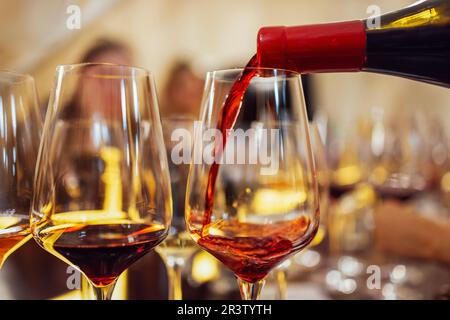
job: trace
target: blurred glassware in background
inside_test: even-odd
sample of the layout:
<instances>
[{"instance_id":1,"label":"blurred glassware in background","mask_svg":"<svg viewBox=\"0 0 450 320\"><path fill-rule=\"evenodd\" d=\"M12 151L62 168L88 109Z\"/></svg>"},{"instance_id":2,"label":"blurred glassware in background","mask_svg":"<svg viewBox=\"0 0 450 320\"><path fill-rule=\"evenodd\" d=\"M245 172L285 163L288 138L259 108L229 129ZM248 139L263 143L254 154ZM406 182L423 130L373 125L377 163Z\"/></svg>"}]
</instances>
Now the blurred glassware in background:
<instances>
[{"instance_id":1,"label":"blurred glassware in background","mask_svg":"<svg viewBox=\"0 0 450 320\"><path fill-rule=\"evenodd\" d=\"M185 153L190 154L192 149L192 140L194 129L194 118L173 115L171 118L162 118L162 126L165 145L168 159L171 182L173 213L172 222L167 238L155 249L164 261L167 270L169 294L169 300L182 300L182 273L185 265L198 248L186 230L186 225L184 217L185 202L187 179L189 171L189 162L178 161L187 157Z\"/></svg>"},{"instance_id":2,"label":"blurred glassware in background","mask_svg":"<svg viewBox=\"0 0 450 320\"><path fill-rule=\"evenodd\" d=\"M376 203L376 195L372 187L365 183L359 183L354 190L341 197L333 206L329 215L328 226L330 249L329 265L330 267L326 274L325 281L326 288L332 297L342 297L346 295L358 295L361 288L354 278L364 274L372 252L374 222L373 224L373 213Z\"/></svg>"},{"instance_id":3,"label":"blurred glassware in background","mask_svg":"<svg viewBox=\"0 0 450 320\"><path fill-rule=\"evenodd\" d=\"M333 200L339 199L341 196L355 188L357 184L365 180L367 175L367 169L365 160L366 150L365 142L359 131L360 128L349 115L346 118L338 120L327 119L325 131L326 132L325 141L327 159L327 163L329 168L330 180L330 195Z\"/></svg>"},{"instance_id":4,"label":"blurred glassware in background","mask_svg":"<svg viewBox=\"0 0 450 320\"><path fill-rule=\"evenodd\" d=\"M325 145L329 170L330 192L330 206L327 226L328 230L329 250L331 256L366 250L371 244L373 226L371 215L376 200L372 188L366 182L368 174L368 161L370 132L368 124L364 119L349 115L341 119L331 119L319 111L317 121L318 130L325 133L326 138Z\"/></svg>"},{"instance_id":5,"label":"blurred glassware in background","mask_svg":"<svg viewBox=\"0 0 450 320\"><path fill-rule=\"evenodd\" d=\"M448 133L445 126L444 119L439 118L436 113L429 113L421 112L420 115L424 117L426 121L426 140L428 142L432 169L431 167L430 187L439 191L442 177L448 169L449 150L450 144Z\"/></svg>"},{"instance_id":6,"label":"blurred glassware in background","mask_svg":"<svg viewBox=\"0 0 450 320\"><path fill-rule=\"evenodd\" d=\"M374 109L373 116L372 152L370 161L372 170L369 180L376 190L377 194L384 200L391 200L396 201L398 206L403 204L414 206L418 213L422 215L437 218L448 217L448 211L445 207L445 179L448 162L448 140L446 136L445 125L442 119L437 119L434 114L418 110L413 113L405 112L404 108L391 109L389 113Z\"/></svg>"},{"instance_id":7,"label":"blurred glassware in background","mask_svg":"<svg viewBox=\"0 0 450 320\"><path fill-rule=\"evenodd\" d=\"M324 112L318 112L315 120L320 131L324 133L326 138L325 144L329 171L330 189L330 207L327 218L328 248L327 270L324 276L323 283L325 288L332 297L341 297L358 294L359 287L353 278L346 278L346 275L358 276L365 268L366 260L370 254L373 242L373 212L376 202L376 196L372 187L367 183L370 140L370 123L363 118L359 118L352 114L339 119L330 119Z\"/></svg>"},{"instance_id":8,"label":"blurred glassware in background","mask_svg":"<svg viewBox=\"0 0 450 320\"><path fill-rule=\"evenodd\" d=\"M426 139L429 145L431 169L430 186L428 189L438 198L440 203L445 208L440 208L441 214L450 217L450 136L450 123L446 123L447 117L438 117L437 114L421 112L421 115L427 120L426 127Z\"/></svg>"},{"instance_id":9,"label":"blurred glassware in background","mask_svg":"<svg viewBox=\"0 0 450 320\"><path fill-rule=\"evenodd\" d=\"M378 195L383 199L388 199L407 200L423 192L430 186L432 177L432 164L429 150L430 146L425 135L426 125L426 117L422 116L419 112L415 113L396 111L392 108L387 116L382 110L373 109L373 123L371 141L371 153L372 157L370 163L371 168L369 177L369 181L374 187Z\"/></svg>"},{"instance_id":10,"label":"blurred glassware in background","mask_svg":"<svg viewBox=\"0 0 450 320\"><path fill-rule=\"evenodd\" d=\"M126 269L161 242L167 235L171 221L172 209L169 172L164 145L154 84L149 72L144 69L108 64L77 64L57 67L55 91L51 97L39 154L31 215L31 230L35 239L45 250L81 271L94 289L96 299L110 299L117 279Z\"/></svg>"},{"instance_id":11,"label":"blurred glassware in background","mask_svg":"<svg viewBox=\"0 0 450 320\"><path fill-rule=\"evenodd\" d=\"M447 285L449 280L436 265L439 260L448 263L450 257L445 252L449 245L448 210L439 205L441 192L433 181L440 181L445 173L443 156L445 153L442 124L417 110L412 115L399 108L384 109L372 108L367 114L356 121L361 141L366 141L360 151L368 169L367 182L358 184L355 190L345 195L334 204L330 218L330 236L331 244L339 244L334 251L338 253L334 267L325 274L325 281L330 296L337 298L416 299L423 299L433 297L437 291L445 291L433 276L433 272L440 276L441 281ZM383 274L380 290L368 290L366 268L372 265L378 266Z\"/></svg>"},{"instance_id":12,"label":"blurred glassware in background","mask_svg":"<svg viewBox=\"0 0 450 320\"><path fill-rule=\"evenodd\" d=\"M314 158L315 168L317 176L319 195L320 224L316 235L306 249L295 256L285 261L274 269L273 273L276 279L276 294L275 298L278 300L286 300L288 289L287 272L292 263L295 263L309 269L317 267L323 258L320 254L328 254L322 250L317 250L314 248L322 243L327 236L327 225L329 205L329 183L328 168L326 159L324 143L316 123L312 122L309 125L310 130L311 144Z\"/></svg>"},{"instance_id":13,"label":"blurred glassware in background","mask_svg":"<svg viewBox=\"0 0 450 320\"><path fill-rule=\"evenodd\" d=\"M431 114L416 110L412 113L400 108L393 108L389 113L376 110L373 123L371 173L370 180L380 198L375 213L377 248L385 255L394 255L400 260L383 287L381 299L426 299L424 289L427 285L425 280L430 277L424 263L450 262L450 257L447 249L450 243L448 222L449 210L445 206L445 197L439 187L439 183L445 175L445 166L448 155L444 124ZM384 263L383 268L390 267ZM435 284L437 290L441 285Z\"/></svg>"},{"instance_id":14,"label":"blurred glassware in background","mask_svg":"<svg viewBox=\"0 0 450 320\"><path fill-rule=\"evenodd\" d=\"M368 250L372 244L373 222L373 210L376 204L376 195L372 187L365 183L360 183L350 192L341 197L333 206L329 218L328 228L330 244L330 253L333 255L339 255L345 252L349 254L352 252L362 252Z\"/></svg>"},{"instance_id":15,"label":"blurred glassware in background","mask_svg":"<svg viewBox=\"0 0 450 320\"><path fill-rule=\"evenodd\" d=\"M29 211L31 203L35 167L42 125L39 110L34 80L31 76L5 71L0 71L0 194L0 269L9 255L30 239L29 220Z\"/></svg>"}]
</instances>

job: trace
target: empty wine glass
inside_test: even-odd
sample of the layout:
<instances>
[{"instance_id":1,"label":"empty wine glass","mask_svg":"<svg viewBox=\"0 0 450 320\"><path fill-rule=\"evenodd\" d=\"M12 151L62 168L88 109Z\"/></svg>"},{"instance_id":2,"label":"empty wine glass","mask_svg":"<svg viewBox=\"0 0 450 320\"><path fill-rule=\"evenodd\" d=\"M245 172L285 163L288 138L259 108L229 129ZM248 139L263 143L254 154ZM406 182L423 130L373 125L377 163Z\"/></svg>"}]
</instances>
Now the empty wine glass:
<instances>
[{"instance_id":1,"label":"empty wine glass","mask_svg":"<svg viewBox=\"0 0 450 320\"><path fill-rule=\"evenodd\" d=\"M196 250L197 248L186 229L184 214L186 187L190 161L189 155L192 147L192 137L194 125L194 119L186 117L173 116L162 118L162 125L165 144L169 161L169 168L171 179L171 184L173 204L173 215L171 228L167 237L156 250L164 262L166 267L168 276L169 300L182 300L182 271L187 261Z\"/></svg>"},{"instance_id":2,"label":"empty wine glass","mask_svg":"<svg viewBox=\"0 0 450 320\"><path fill-rule=\"evenodd\" d=\"M31 201L35 165L42 125L37 101L37 97L33 78L27 75L23 75L5 71L0 71L0 269L7 257L29 239L29 212Z\"/></svg>"},{"instance_id":3,"label":"empty wine glass","mask_svg":"<svg viewBox=\"0 0 450 320\"><path fill-rule=\"evenodd\" d=\"M308 245L316 234L319 224L319 206L318 189L310 141L308 123L299 75L293 72L271 69L248 68L210 72L207 76L201 112L202 127L194 133L193 152L186 197L186 222L190 233L197 244L213 255L234 272L237 277L243 299L257 299L266 277L272 269ZM250 81L244 95L230 89L238 78L237 85ZM219 123L234 124L233 129L222 132ZM240 111L236 121L230 117L230 107ZM223 104L230 99L238 104ZM256 74L251 80L250 74Z\"/></svg>"},{"instance_id":4,"label":"empty wine glass","mask_svg":"<svg viewBox=\"0 0 450 320\"><path fill-rule=\"evenodd\" d=\"M78 64L57 67L55 87L50 99L38 159L31 215L31 227L33 236L40 246L63 261L79 269L86 277L95 290L97 299L110 299L116 281L122 272L161 242L167 235L171 219L172 209L169 174L154 84L149 72L144 69L107 64Z\"/></svg>"}]
</instances>

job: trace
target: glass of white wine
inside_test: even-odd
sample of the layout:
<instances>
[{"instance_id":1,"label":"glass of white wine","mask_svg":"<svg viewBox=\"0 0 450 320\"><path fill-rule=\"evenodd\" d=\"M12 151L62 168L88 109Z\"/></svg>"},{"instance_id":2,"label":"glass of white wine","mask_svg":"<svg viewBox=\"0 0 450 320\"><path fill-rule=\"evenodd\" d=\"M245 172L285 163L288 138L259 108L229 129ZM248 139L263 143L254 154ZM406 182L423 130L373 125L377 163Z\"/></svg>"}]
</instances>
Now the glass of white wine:
<instances>
[{"instance_id":1,"label":"glass of white wine","mask_svg":"<svg viewBox=\"0 0 450 320\"><path fill-rule=\"evenodd\" d=\"M12 253L29 239L29 214L35 165L38 149L42 123L38 107L36 91L33 78L29 76L0 70L0 207L0 269L8 256Z\"/></svg>"}]
</instances>

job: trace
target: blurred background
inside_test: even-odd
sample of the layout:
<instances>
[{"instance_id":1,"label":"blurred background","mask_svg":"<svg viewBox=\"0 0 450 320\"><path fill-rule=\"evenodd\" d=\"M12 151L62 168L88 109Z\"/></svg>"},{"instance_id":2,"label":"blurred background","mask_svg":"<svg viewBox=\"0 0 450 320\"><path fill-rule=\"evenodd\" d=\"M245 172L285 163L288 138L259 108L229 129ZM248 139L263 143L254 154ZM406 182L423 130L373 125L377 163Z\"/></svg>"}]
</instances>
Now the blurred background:
<instances>
[{"instance_id":1,"label":"blurred background","mask_svg":"<svg viewBox=\"0 0 450 320\"><path fill-rule=\"evenodd\" d=\"M450 288L450 240L449 213L450 175L449 170L450 90L399 78L361 73L357 74L322 74L303 77L309 116L317 122L326 150L331 179L331 203L326 236L317 249L292 260L288 274L289 284L287 295L290 299L368 298L414 299L448 297ZM156 80L163 117L175 114L197 117L199 111L205 73L210 70L243 67L256 50L256 35L259 28L266 25L294 25L355 19L368 17L367 7L377 4L383 13L413 4L413 0L244 0L38 0L0 0L0 68L31 74L35 77L43 115L45 110L57 65L82 62L108 62L145 67L152 72ZM0 298L51 298L68 292L66 265L42 250L31 240L10 258L0 274ZM184 297L189 298L239 298L234 278L207 254L194 254L183 275ZM131 298L167 298L167 283L164 265L156 253L151 253L131 268L123 291ZM380 289L368 290L366 285L367 267L375 262L381 266L383 283ZM70 30L66 24L71 13L66 10L71 4L81 8L81 29ZM414 180L414 190L406 183L393 191L385 182ZM265 298L274 298L278 289L275 279L265 289ZM404 162L409 171L406 179L403 168L393 169L391 164ZM424 178L423 187L417 188L416 176ZM436 241L447 246L436 249Z\"/></svg>"}]
</instances>

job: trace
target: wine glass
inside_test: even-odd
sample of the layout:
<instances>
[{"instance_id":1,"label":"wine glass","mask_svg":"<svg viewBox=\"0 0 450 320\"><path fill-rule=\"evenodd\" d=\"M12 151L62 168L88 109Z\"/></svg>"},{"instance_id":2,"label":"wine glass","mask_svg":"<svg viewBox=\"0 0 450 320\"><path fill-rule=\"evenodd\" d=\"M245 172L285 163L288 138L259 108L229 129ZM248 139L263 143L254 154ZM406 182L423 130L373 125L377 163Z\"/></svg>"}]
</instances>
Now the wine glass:
<instances>
[{"instance_id":1,"label":"wine glass","mask_svg":"<svg viewBox=\"0 0 450 320\"><path fill-rule=\"evenodd\" d=\"M402 222L406 221L405 217L399 222L391 219L391 214L406 215L412 212L417 215L428 216L433 219L446 218L446 210L440 207L438 202L433 196L433 181L435 177L435 164L432 156L443 156L433 152L439 150L434 148L439 146L439 142L433 135L431 128L439 130L438 123L431 122L431 117L418 110L413 113L401 108L395 108L388 111L376 109L372 117L373 127L371 137L372 142L371 155L371 173L369 177L369 182L380 200L377 204L375 218L377 244L381 252L390 251L393 245L391 240L402 241L408 244L408 239L404 240L400 235L405 235ZM414 259L400 262L404 274L402 278L397 280L391 275L388 282L382 287L382 298L396 298L404 296L419 297L424 293L417 287L409 287L408 278L413 274L418 278L426 278L426 273L419 262ZM386 269L390 268L389 262L396 264L399 262L392 257L388 257L382 268ZM386 236L389 231L386 226L391 226L391 230L396 230L396 237L390 237L386 240ZM392 288L391 293L387 288Z\"/></svg>"},{"instance_id":2,"label":"wine glass","mask_svg":"<svg viewBox=\"0 0 450 320\"><path fill-rule=\"evenodd\" d=\"M329 249L331 256L337 257L345 251L352 254L357 251L364 251L367 247L367 241L355 241L365 236L372 231L365 228L354 227L361 225L361 216L354 211L349 212L349 208L366 207L370 203L360 203L356 206L349 206L349 203L356 204L355 197L362 191L367 194L371 193L366 187L367 176L370 159L370 128L367 124L366 118L353 114L345 114L339 117L324 117L323 112L317 120L323 125L326 132L325 138L326 158L329 171L330 195L330 205L327 224Z\"/></svg>"},{"instance_id":3,"label":"wine glass","mask_svg":"<svg viewBox=\"0 0 450 320\"><path fill-rule=\"evenodd\" d=\"M310 142L308 123L299 75L289 71L258 68L212 71L207 76L201 112L201 126L195 127L193 152L186 196L186 222L190 233L196 243L214 256L235 273L238 280L242 298L248 300L258 299L266 277L272 269L305 247L313 240L319 225L319 208L318 189ZM233 130L222 131L217 129L219 121L223 123L234 123ZM233 110L241 110L235 122L230 118L230 105ZM249 82L247 88L243 91L243 83ZM230 100L238 104L227 104Z\"/></svg>"},{"instance_id":4,"label":"wine glass","mask_svg":"<svg viewBox=\"0 0 450 320\"><path fill-rule=\"evenodd\" d=\"M376 201L376 197L372 187L367 184L367 177L369 173L371 140L370 141L371 126L365 115L351 113L332 119L328 117L327 126L327 138L326 142L327 158L330 170L330 196L331 200L327 223L329 253L328 266L324 271L323 281L329 294L333 296L339 296L352 294L357 295L361 291L359 286L353 287L354 282L353 278L361 275L365 269L373 237L373 211Z\"/></svg>"},{"instance_id":5,"label":"wine glass","mask_svg":"<svg viewBox=\"0 0 450 320\"><path fill-rule=\"evenodd\" d=\"M34 171L42 125L37 101L37 97L33 77L6 71L0 71L0 196L0 269L7 257L29 239L29 212L32 194Z\"/></svg>"},{"instance_id":6,"label":"wine glass","mask_svg":"<svg viewBox=\"0 0 450 320\"><path fill-rule=\"evenodd\" d=\"M365 181L367 173L366 162L366 146L363 144L366 142L361 132L361 127L358 122L352 117L343 118L338 121L328 121L325 140L327 159L330 175L330 195L333 200L337 200L347 193L351 191L361 182Z\"/></svg>"},{"instance_id":7,"label":"wine glass","mask_svg":"<svg viewBox=\"0 0 450 320\"><path fill-rule=\"evenodd\" d=\"M197 248L186 229L184 214L186 187L190 161L189 155L191 151L194 122L193 118L177 116L168 117L162 118L162 122L163 134L169 162L169 168L171 179L171 183L173 206L173 215L171 227L167 238L156 249L164 262L167 270L169 294L169 300L182 300L182 271L187 261L196 250ZM186 149L184 150L180 149L183 145Z\"/></svg>"},{"instance_id":8,"label":"wine glass","mask_svg":"<svg viewBox=\"0 0 450 320\"><path fill-rule=\"evenodd\" d=\"M395 110L388 114L381 111L375 113L373 121L371 157L371 173L369 176L369 181L374 187L378 195L383 199L395 199L401 201L406 201L419 195L429 187L431 178L433 177L431 153L425 138L425 124L422 120L426 118L418 117L409 113L403 113L402 110ZM401 123L397 120L401 118Z\"/></svg>"},{"instance_id":9,"label":"wine glass","mask_svg":"<svg viewBox=\"0 0 450 320\"><path fill-rule=\"evenodd\" d=\"M328 168L326 160L325 149L318 125L314 122L310 122L310 134L315 165L319 190L319 195L320 223L318 231L312 242L310 243L305 251L300 253L301 254L320 244L323 240L326 234L326 227L329 204L329 183ZM291 265L293 258L287 260L281 264L275 269L276 289L276 298L280 300L286 300L287 296L287 271Z\"/></svg>"},{"instance_id":10,"label":"wine glass","mask_svg":"<svg viewBox=\"0 0 450 320\"><path fill-rule=\"evenodd\" d=\"M94 289L97 299L110 299L116 281L122 272L161 242L167 236L172 214L170 180L154 84L151 75L144 69L108 64L79 64L59 66L56 72L56 83L50 99L36 169L35 187L31 213L31 228L33 236L40 246L52 254L81 271Z\"/></svg>"}]
</instances>

